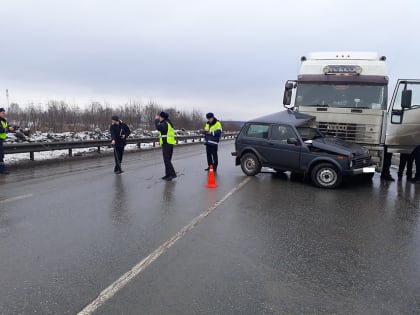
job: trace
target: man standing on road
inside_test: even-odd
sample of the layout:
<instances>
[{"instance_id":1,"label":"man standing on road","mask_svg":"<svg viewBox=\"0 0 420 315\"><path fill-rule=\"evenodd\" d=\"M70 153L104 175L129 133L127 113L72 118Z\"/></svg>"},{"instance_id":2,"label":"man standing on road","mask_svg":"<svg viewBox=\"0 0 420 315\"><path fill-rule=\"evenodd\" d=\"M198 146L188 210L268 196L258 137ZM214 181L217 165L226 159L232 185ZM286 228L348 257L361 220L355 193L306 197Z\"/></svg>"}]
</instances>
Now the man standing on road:
<instances>
[{"instance_id":1,"label":"man standing on road","mask_svg":"<svg viewBox=\"0 0 420 315\"><path fill-rule=\"evenodd\" d=\"M388 151L387 146L385 146L384 153L384 160L382 169L381 176L380 175L381 180L390 181L395 181L391 174L390 169L392 161L392 158L393 154L389 152Z\"/></svg>"},{"instance_id":2,"label":"man standing on road","mask_svg":"<svg viewBox=\"0 0 420 315\"><path fill-rule=\"evenodd\" d=\"M414 177L409 181L416 184L420 184L420 145L418 146L417 146L411 154L413 155L415 161L416 167L416 173Z\"/></svg>"},{"instance_id":3,"label":"man standing on road","mask_svg":"<svg viewBox=\"0 0 420 315\"><path fill-rule=\"evenodd\" d=\"M111 117L112 120L110 128L111 138L111 144L114 148L114 155L115 161L114 174L121 174L122 172L121 165L123 157L124 150L126 143L126 139L131 133L130 129L125 123L120 120L118 116L115 115Z\"/></svg>"},{"instance_id":4,"label":"man standing on road","mask_svg":"<svg viewBox=\"0 0 420 315\"><path fill-rule=\"evenodd\" d=\"M12 132L14 131L14 127L9 127L7 120L5 118L6 114L4 108L0 108L0 174L9 174L9 172L4 163L4 156L3 143L7 136L7 132Z\"/></svg>"},{"instance_id":5,"label":"man standing on road","mask_svg":"<svg viewBox=\"0 0 420 315\"><path fill-rule=\"evenodd\" d=\"M169 119L169 115L165 112L161 112L161 113L155 116L155 125L160 134L160 144L162 148L163 157L165 168L165 176L162 177L163 180L170 181L177 177L177 176L171 161L173 153L173 148L176 143L175 138L175 133L174 128L172 123Z\"/></svg>"},{"instance_id":6,"label":"man standing on road","mask_svg":"<svg viewBox=\"0 0 420 315\"><path fill-rule=\"evenodd\" d=\"M411 152L410 154L404 153L400 153L400 158L398 174L398 180L401 180L403 176L404 170L406 167L406 171L407 181L410 181L412 178L412 169L414 160L414 156Z\"/></svg>"},{"instance_id":7,"label":"man standing on road","mask_svg":"<svg viewBox=\"0 0 420 315\"><path fill-rule=\"evenodd\" d=\"M207 172L212 164L214 171L217 171L218 163L218 143L219 143L222 131L222 126L219 120L215 117L213 113L206 113L207 122L202 132L205 136L205 140L207 159L208 166L205 170Z\"/></svg>"}]
</instances>

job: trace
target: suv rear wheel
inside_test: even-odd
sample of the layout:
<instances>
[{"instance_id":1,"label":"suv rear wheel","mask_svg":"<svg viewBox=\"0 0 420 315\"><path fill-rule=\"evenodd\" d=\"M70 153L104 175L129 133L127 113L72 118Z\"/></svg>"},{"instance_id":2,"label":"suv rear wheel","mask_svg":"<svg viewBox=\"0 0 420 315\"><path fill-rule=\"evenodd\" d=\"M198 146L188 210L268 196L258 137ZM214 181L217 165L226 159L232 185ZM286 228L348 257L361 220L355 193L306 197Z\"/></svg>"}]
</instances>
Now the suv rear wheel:
<instances>
[{"instance_id":1,"label":"suv rear wheel","mask_svg":"<svg viewBox=\"0 0 420 315\"><path fill-rule=\"evenodd\" d=\"M330 188L330 189L338 187L342 181L342 175L334 165L330 163L320 163L313 168L311 174L311 178L315 185L322 188Z\"/></svg>"},{"instance_id":2,"label":"suv rear wheel","mask_svg":"<svg viewBox=\"0 0 420 315\"><path fill-rule=\"evenodd\" d=\"M261 171L261 164L255 154L251 153L246 153L241 159L241 168L244 173L249 176L253 176L257 174Z\"/></svg>"}]
</instances>

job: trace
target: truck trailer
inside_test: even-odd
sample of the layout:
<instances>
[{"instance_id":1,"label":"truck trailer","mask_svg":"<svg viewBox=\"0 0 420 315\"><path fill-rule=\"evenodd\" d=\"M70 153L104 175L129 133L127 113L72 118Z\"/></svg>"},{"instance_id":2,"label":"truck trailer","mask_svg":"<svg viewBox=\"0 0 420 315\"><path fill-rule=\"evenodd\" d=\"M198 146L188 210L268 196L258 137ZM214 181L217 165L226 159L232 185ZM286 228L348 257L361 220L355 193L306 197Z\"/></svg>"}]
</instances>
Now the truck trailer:
<instances>
[{"instance_id":1,"label":"truck trailer","mask_svg":"<svg viewBox=\"0 0 420 315\"><path fill-rule=\"evenodd\" d=\"M324 134L336 136L345 140L363 145L368 148L378 173L382 170L385 152L411 153L416 146L420 145L420 80L398 79L390 102L388 104L388 86L389 80L386 67L386 57L373 52L314 52L301 57L301 65L297 80L288 80L285 85L283 104L287 108L292 109L315 116L319 128Z\"/></svg>"}]
</instances>

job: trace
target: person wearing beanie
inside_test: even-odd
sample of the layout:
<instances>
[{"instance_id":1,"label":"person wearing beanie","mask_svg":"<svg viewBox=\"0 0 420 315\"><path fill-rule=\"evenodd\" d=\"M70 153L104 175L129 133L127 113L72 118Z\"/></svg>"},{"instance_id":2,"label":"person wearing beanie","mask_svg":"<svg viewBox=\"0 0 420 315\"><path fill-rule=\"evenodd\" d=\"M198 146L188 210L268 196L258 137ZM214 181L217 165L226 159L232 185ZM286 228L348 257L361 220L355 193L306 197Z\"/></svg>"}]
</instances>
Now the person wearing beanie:
<instances>
[{"instance_id":1,"label":"person wearing beanie","mask_svg":"<svg viewBox=\"0 0 420 315\"><path fill-rule=\"evenodd\" d=\"M6 119L6 112L4 108L0 108L0 174L9 174L9 172L4 163L4 154L3 143L7 137L7 133L9 132L13 132L14 131L14 127L9 126L9 125Z\"/></svg>"},{"instance_id":2,"label":"person wearing beanie","mask_svg":"<svg viewBox=\"0 0 420 315\"><path fill-rule=\"evenodd\" d=\"M162 178L163 180L170 181L177 177L177 176L171 161L172 160L173 150L174 145L176 144L174 127L172 123L169 119L169 115L163 111L155 116L155 125L157 130L159 131L160 137L159 141L162 148L163 159L165 167L165 174Z\"/></svg>"},{"instance_id":3,"label":"person wearing beanie","mask_svg":"<svg viewBox=\"0 0 420 315\"><path fill-rule=\"evenodd\" d=\"M114 156L115 160L114 173L116 174L120 174L123 172L121 166L125 146L127 137L131 134L129 127L125 123L120 120L118 116L114 115L111 118L111 124L110 128L111 138L111 144L114 148Z\"/></svg>"},{"instance_id":4,"label":"person wearing beanie","mask_svg":"<svg viewBox=\"0 0 420 315\"><path fill-rule=\"evenodd\" d=\"M212 112L206 114L207 121L204 128L202 132L205 136L205 140L207 160L208 166L204 171L209 171L211 165L213 165L213 170L217 172L218 162L218 143L219 143L222 131L222 126L219 120L214 116Z\"/></svg>"}]
</instances>

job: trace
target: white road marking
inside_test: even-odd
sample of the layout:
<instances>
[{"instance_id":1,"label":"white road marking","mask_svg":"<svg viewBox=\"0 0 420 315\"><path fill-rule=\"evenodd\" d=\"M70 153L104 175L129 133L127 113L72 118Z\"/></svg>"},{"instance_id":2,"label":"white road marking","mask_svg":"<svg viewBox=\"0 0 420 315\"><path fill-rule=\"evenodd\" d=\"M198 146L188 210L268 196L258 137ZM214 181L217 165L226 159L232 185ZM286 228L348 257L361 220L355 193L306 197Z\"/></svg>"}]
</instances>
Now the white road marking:
<instances>
[{"instance_id":1,"label":"white road marking","mask_svg":"<svg viewBox=\"0 0 420 315\"><path fill-rule=\"evenodd\" d=\"M250 181L251 177L247 177L238 185L234 188L221 199L214 204L205 211L193 219L190 223L185 226L177 233L168 240L162 244L154 251L142 260L117 280L101 292L96 298L76 315L88 315L92 314L102 305L110 299L120 290L156 260L170 248L187 233L195 228L202 220L208 216L218 207L230 197L244 186Z\"/></svg>"},{"instance_id":2,"label":"white road marking","mask_svg":"<svg viewBox=\"0 0 420 315\"><path fill-rule=\"evenodd\" d=\"M26 195L22 195L9 198L1 200L0 199L0 204L3 204L15 201L18 201L19 200L28 198L33 197L33 194L24 194Z\"/></svg>"}]
</instances>

